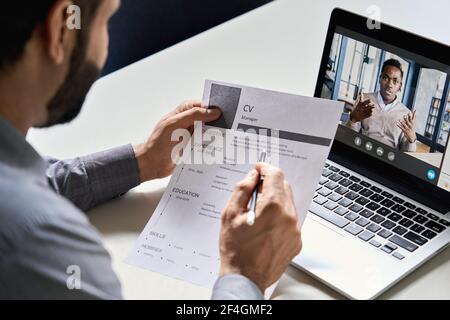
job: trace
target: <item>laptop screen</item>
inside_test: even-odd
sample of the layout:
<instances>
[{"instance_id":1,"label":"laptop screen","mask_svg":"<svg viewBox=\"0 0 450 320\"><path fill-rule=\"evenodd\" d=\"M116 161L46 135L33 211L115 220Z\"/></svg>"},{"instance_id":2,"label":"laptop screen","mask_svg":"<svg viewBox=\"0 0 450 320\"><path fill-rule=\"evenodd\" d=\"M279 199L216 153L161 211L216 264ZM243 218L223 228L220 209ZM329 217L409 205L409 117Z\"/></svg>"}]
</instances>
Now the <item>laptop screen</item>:
<instances>
[{"instance_id":1,"label":"laptop screen","mask_svg":"<svg viewBox=\"0 0 450 320\"><path fill-rule=\"evenodd\" d=\"M336 26L325 73L322 80L320 97L340 101L345 105L336 139L341 142L397 168L450 192L450 147L449 140L450 118L450 85L449 66L394 46L342 27Z\"/></svg>"}]
</instances>

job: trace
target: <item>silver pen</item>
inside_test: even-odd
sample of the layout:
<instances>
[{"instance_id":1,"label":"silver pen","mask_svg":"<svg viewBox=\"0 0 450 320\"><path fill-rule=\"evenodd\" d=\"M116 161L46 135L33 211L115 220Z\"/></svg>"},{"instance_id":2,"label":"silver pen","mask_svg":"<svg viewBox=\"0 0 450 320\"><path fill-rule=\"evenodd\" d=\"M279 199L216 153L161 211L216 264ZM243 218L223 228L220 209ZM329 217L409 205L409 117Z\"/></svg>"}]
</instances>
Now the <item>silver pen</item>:
<instances>
[{"instance_id":1,"label":"silver pen","mask_svg":"<svg viewBox=\"0 0 450 320\"><path fill-rule=\"evenodd\" d=\"M256 207L258 194L261 186L265 176L261 176L259 181L253 192L251 197L249 206L249 210L247 213L247 225L252 226L254 225L256 216ZM266 160L267 155L266 151L263 151L260 156L259 162L265 162Z\"/></svg>"}]
</instances>

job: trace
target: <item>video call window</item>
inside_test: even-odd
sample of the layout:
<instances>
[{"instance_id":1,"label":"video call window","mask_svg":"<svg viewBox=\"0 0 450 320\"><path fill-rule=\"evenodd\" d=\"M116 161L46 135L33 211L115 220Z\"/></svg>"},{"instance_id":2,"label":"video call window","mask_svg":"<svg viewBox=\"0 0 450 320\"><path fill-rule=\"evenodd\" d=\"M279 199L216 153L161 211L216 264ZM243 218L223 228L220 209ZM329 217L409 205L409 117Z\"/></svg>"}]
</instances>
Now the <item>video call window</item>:
<instances>
[{"instance_id":1,"label":"video call window","mask_svg":"<svg viewBox=\"0 0 450 320\"><path fill-rule=\"evenodd\" d=\"M328 63L321 97L344 102L345 106L340 125L348 126L352 110L359 101L361 93L375 102L379 92L383 65L388 60L394 59L400 64L403 72L402 84L397 95L397 100L407 108L403 113L415 113L416 117L414 129L417 141L407 147L398 147L413 157L439 168L441 164L449 136L450 118L450 87L446 73L421 65L417 62L337 33L334 37ZM369 128L360 128L361 132L370 134L373 130ZM389 145L385 139L374 136L370 137Z\"/></svg>"}]
</instances>

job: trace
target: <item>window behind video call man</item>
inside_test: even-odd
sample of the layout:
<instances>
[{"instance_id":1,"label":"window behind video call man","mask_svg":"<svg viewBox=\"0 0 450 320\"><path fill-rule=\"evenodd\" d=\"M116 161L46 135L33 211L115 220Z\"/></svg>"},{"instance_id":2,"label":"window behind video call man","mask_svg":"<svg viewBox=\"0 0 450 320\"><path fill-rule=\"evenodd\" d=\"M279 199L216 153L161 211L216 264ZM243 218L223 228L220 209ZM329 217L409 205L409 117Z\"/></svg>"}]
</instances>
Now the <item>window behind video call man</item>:
<instances>
[{"instance_id":1,"label":"window behind video call man","mask_svg":"<svg viewBox=\"0 0 450 320\"><path fill-rule=\"evenodd\" d=\"M398 94L402 87L402 81L404 74L400 62L394 59L391 59L384 62L379 81L380 88L378 92L362 94L355 104L350 114L350 118L346 125L352 129L389 146L407 152L416 152L416 134L415 130L416 120L416 112L411 112L399 99Z\"/></svg>"},{"instance_id":2,"label":"window behind video call man","mask_svg":"<svg viewBox=\"0 0 450 320\"><path fill-rule=\"evenodd\" d=\"M134 146L128 145L89 156L63 161L50 158L43 159L24 139L30 127L47 127L73 120L79 113L86 94L97 77L107 58L108 37L107 24L120 5L117 0L40 0L27 2L9 2L7 8L0 13L0 122L0 299L122 299L120 282L112 269L110 257L102 245L100 235L89 223L83 211L121 195L142 182L170 176L175 166L171 158L172 148L177 144L169 139L174 129L191 129L195 121L209 122L220 117L220 110L204 110L199 102L186 102L160 120L147 142ZM300 233L291 190L280 169L259 163L235 189L223 213L220 240L220 276L213 289L213 298L240 299L262 299L262 292L280 277L292 259L301 249ZM256 221L252 228L246 225L247 205L252 192L259 180L260 175L265 175L265 183L257 204ZM73 4L80 6L82 14L82 30L69 30L66 25L68 7ZM81 272L81 289L69 290L67 269L71 266L77 266Z\"/></svg>"}]
</instances>

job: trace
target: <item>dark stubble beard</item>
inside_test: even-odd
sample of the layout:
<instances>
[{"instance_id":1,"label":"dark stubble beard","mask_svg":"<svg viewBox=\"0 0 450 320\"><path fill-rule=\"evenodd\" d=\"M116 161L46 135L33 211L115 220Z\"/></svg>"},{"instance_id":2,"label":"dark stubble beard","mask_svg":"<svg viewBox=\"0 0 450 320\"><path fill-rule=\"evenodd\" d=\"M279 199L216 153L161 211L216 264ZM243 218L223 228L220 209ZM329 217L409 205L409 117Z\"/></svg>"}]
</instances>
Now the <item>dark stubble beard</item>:
<instances>
[{"instance_id":1,"label":"dark stubble beard","mask_svg":"<svg viewBox=\"0 0 450 320\"><path fill-rule=\"evenodd\" d=\"M68 123L75 119L80 113L86 97L90 89L99 76L101 71L95 64L87 59L87 55L88 39L82 30L78 38L78 43L72 54L71 63L68 73L64 82L58 90L47 106L48 115L45 123L35 126L38 128L47 128L56 125Z\"/></svg>"}]
</instances>

